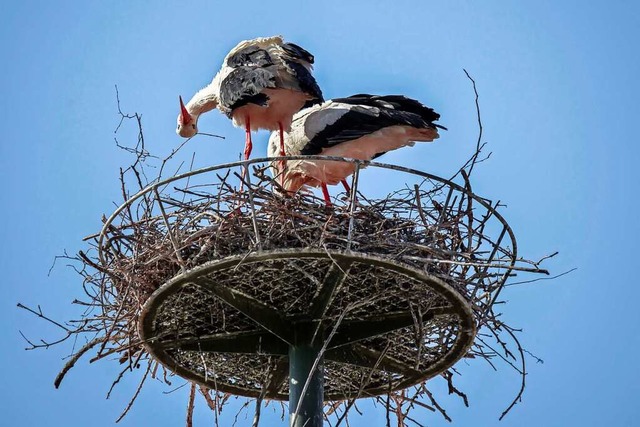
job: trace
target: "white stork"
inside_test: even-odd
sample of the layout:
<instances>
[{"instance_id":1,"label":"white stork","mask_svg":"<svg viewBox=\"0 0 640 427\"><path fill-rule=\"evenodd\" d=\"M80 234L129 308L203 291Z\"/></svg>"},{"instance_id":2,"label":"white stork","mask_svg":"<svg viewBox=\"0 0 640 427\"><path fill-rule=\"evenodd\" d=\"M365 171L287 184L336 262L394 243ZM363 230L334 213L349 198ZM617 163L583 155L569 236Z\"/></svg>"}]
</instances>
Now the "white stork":
<instances>
[{"instance_id":1,"label":"white stork","mask_svg":"<svg viewBox=\"0 0 640 427\"><path fill-rule=\"evenodd\" d=\"M442 126L434 123L441 116L432 109L415 100L399 95L382 96L363 94L359 94L344 98L336 98L300 111L293 118L291 129L285 136L284 141L286 155L319 155L336 156L364 160L371 160L389 151L406 146L413 146L415 142L430 142L439 137L438 129L447 129ZM348 193L349 189L345 179L355 171L354 163L320 160L289 160L285 169L281 162L272 162L274 176L280 175L283 188L290 192L295 192L305 186L321 186L326 204L331 205L326 185L342 182ZM279 153L278 137L274 131L270 137L268 149L268 157L277 157Z\"/></svg>"},{"instance_id":2,"label":"white stork","mask_svg":"<svg viewBox=\"0 0 640 427\"><path fill-rule=\"evenodd\" d=\"M281 132L281 153L284 154L283 131L290 131L292 116L304 107L323 102L322 93L312 74L313 55L296 44L284 42L281 36L241 41L224 59L222 66L209 85L196 93L186 105L180 100L181 111L177 119L177 133L183 137L192 137L198 132L197 123L199 116L203 113L217 108L233 120L234 125L244 127L246 132L245 159L248 159L252 149L251 130L264 129Z\"/></svg>"}]
</instances>

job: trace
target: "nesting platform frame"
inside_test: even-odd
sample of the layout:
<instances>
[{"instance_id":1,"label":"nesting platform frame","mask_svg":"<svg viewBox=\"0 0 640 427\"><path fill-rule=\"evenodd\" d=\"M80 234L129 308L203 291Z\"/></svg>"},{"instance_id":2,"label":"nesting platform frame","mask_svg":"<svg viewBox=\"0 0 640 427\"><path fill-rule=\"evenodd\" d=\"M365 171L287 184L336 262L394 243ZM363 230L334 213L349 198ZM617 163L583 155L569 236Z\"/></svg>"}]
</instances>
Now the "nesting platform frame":
<instances>
[{"instance_id":1,"label":"nesting platform frame","mask_svg":"<svg viewBox=\"0 0 640 427\"><path fill-rule=\"evenodd\" d=\"M246 256L229 257L219 261L210 262L179 275L159 288L146 302L140 317L139 332L148 352L165 366L182 376L212 389L250 397L260 397L260 391L217 382L215 378L184 368L170 353L180 350L237 354L255 354L275 356L277 368L271 374L264 396L269 399L288 400L288 394L281 391L289 370L286 358L291 346L299 344L311 344L318 333L321 345L335 327L331 341L327 342L324 354L324 360L370 369L377 367L391 372L397 377L393 384L348 391L332 390L326 394L326 400L341 400L356 397L365 397L387 393L391 385L393 390L403 389L432 377L449 368L464 355L473 342L475 334L475 324L470 305L458 292L441 280L402 264L381 258L354 253L304 251L272 251ZM389 275L381 286L389 286L389 292L400 291L402 287L423 286L432 294L433 301L447 303L435 305L421 313L422 323L426 324L437 317L449 316L454 336L447 351L436 361L420 370L396 358L386 356L376 342L362 343L373 338L393 333L415 326L420 320L404 306L390 312L374 302L366 304L371 316L349 318L348 311L343 318L335 315L325 318L330 306L341 296L349 300L349 295L341 294L340 289L354 264L359 266L364 279L367 273L384 271ZM216 272L228 279L230 272L242 265L249 268L236 273L238 282L262 268L274 268L269 263L275 260L283 262L302 262L322 261L328 266L325 277L314 292L307 310L300 310L288 315L261 301L224 283L216 283ZM181 308L166 302L188 286L194 286L218 298L256 324L256 328L199 337L179 338L180 331L171 330L172 326L162 319L162 309L178 315ZM400 286L392 284L394 276ZM357 273L352 281L359 282ZM363 288L369 283L361 281ZM388 301L382 298L379 305ZM294 300L299 295L290 295Z\"/></svg>"}]
</instances>

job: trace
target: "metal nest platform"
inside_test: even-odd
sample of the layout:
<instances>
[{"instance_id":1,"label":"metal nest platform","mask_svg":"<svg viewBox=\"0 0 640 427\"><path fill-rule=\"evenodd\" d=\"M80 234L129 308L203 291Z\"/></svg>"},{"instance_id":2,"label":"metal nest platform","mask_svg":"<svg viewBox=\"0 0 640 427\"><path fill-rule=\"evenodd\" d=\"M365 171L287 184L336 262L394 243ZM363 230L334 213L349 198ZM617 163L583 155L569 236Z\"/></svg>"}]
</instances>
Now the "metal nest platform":
<instances>
[{"instance_id":1,"label":"metal nest platform","mask_svg":"<svg viewBox=\"0 0 640 427\"><path fill-rule=\"evenodd\" d=\"M140 334L150 354L168 368L181 376L210 388L237 395L257 398L263 390L265 398L289 400L289 349L300 341L310 340L316 335L321 343L331 335L324 352L324 396L327 401L382 394L414 385L444 371L465 355L475 336L475 323L470 305L463 296L443 281L425 272L390 259L355 253L303 250L269 251L210 262L179 275L158 289L145 304L140 319Z\"/></svg>"},{"instance_id":2,"label":"metal nest platform","mask_svg":"<svg viewBox=\"0 0 640 427\"><path fill-rule=\"evenodd\" d=\"M407 388L446 371L462 357L483 356L482 346L474 342L475 331L492 318L491 307L517 262L515 239L510 228L490 202L473 194L467 175L461 173L462 184L399 166L320 156L296 157L355 163L351 195L343 193L334 198L331 209L312 193L285 195L269 172L266 158L194 170L151 185L130 197L109 217L96 241L98 257L94 264L101 270L101 299L110 313L117 313L107 340L110 345L161 363L164 368L208 388L249 397L289 399L290 350L299 345L312 346L324 359L324 400L338 400L378 395ZM368 175L376 180L400 183L400 189L386 194L371 186Z\"/></svg>"}]
</instances>

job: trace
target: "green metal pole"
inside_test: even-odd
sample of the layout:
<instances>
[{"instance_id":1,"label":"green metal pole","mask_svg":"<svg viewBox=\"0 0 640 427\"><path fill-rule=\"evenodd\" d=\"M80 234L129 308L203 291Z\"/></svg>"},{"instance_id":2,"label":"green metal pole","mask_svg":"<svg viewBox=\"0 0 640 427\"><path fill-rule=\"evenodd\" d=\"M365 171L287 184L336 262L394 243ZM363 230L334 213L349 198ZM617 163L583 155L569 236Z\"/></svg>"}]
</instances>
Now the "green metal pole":
<instances>
[{"instance_id":1,"label":"green metal pole","mask_svg":"<svg viewBox=\"0 0 640 427\"><path fill-rule=\"evenodd\" d=\"M318 339L313 343L309 343L313 331L306 328L297 332L296 345L289 346L289 384L290 388L289 397L290 427L323 427L323 400L324 382L323 359L321 358L317 361L316 369L312 372L313 367L317 360L322 346L322 339ZM306 390L303 389L308 382Z\"/></svg>"}]
</instances>

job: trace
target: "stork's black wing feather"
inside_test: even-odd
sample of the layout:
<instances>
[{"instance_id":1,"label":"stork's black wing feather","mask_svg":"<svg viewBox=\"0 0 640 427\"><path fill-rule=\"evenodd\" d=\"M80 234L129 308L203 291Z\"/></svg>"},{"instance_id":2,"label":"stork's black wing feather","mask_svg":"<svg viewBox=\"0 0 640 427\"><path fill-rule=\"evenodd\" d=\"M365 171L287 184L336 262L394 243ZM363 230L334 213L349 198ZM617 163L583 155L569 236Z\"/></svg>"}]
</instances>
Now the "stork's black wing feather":
<instances>
[{"instance_id":1,"label":"stork's black wing feather","mask_svg":"<svg viewBox=\"0 0 640 427\"><path fill-rule=\"evenodd\" d=\"M345 108L346 112L334 122L330 123L315 135L311 136L310 140L300 152L304 155L310 155L319 154L325 148L337 145L341 143L357 139L387 127L403 125L419 128L436 128L432 122L415 113L379 105L348 103L354 107ZM321 115L328 110L320 110L310 115L306 120L321 120ZM331 101L345 103L342 99L335 99Z\"/></svg>"},{"instance_id":2,"label":"stork's black wing feather","mask_svg":"<svg viewBox=\"0 0 640 427\"><path fill-rule=\"evenodd\" d=\"M263 89L276 87L276 81L275 74L267 68L257 68L250 66L243 66L235 69L224 79L221 85L220 96L220 104L226 111L229 116L232 110L247 104L251 103L259 105L267 105L269 99L267 95L262 93Z\"/></svg>"},{"instance_id":3,"label":"stork's black wing feather","mask_svg":"<svg viewBox=\"0 0 640 427\"><path fill-rule=\"evenodd\" d=\"M232 68L243 67L256 67L260 68L275 65L267 50L259 48L260 47L250 45L236 52L227 59L227 65Z\"/></svg>"},{"instance_id":4,"label":"stork's black wing feather","mask_svg":"<svg viewBox=\"0 0 640 427\"><path fill-rule=\"evenodd\" d=\"M303 108L307 108L313 105L322 103L324 100L322 92L311 72L304 66L298 62L284 59L283 62L288 72L293 75L299 86L301 91L313 97L313 98L304 105Z\"/></svg>"},{"instance_id":5,"label":"stork's black wing feather","mask_svg":"<svg viewBox=\"0 0 640 427\"><path fill-rule=\"evenodd\" d=\"M431 123L437 121L441 116L432 109L424 105L417 100L400 95L380 95L358 94L343 98L339 98L333 99L333 101L353 105L365 105L379 108L387 110L394 110L412 113L418 115L426 121ZM442 125L432 124L438 128L445 129Z\"/></svg>"},{"instance_id":6,"label":"stork's black wing feather","mask_svg":"<svg viewBox=\"0 0 640 427\"><path fill-rule=\"evenodd\" d=\"M285 52L294 58L306 61L310 64L314 64L314 56L309 52L303 48L293 43L285 43L281 45Z\"/></svg>"}]
</instances>

